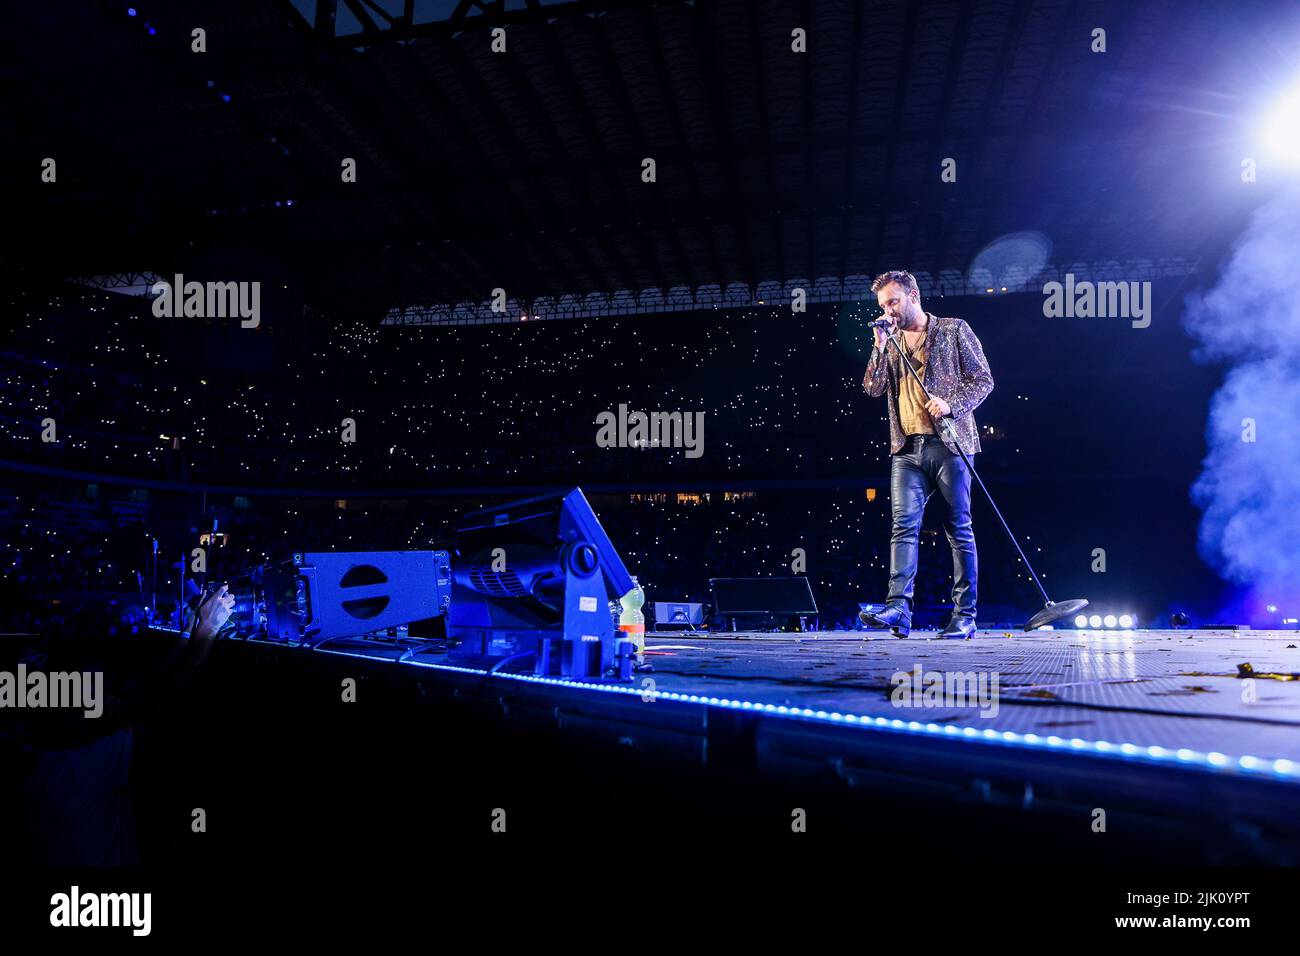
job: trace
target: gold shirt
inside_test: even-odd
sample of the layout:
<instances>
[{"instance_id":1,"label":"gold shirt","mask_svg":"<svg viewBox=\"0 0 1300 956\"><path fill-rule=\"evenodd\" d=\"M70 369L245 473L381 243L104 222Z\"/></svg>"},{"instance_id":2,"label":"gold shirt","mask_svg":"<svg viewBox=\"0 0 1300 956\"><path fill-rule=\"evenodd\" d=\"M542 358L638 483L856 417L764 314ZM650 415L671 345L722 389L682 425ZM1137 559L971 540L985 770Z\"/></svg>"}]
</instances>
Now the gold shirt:
<instances>
[{"instance_id":1,"label":"gold shirt","mask_svg":"<svg viewBox=\"0 0 1300 956\"><path fill-rule=\"evenodd\" d=\"M925 409L926 398L920 384L903 367L899 385L899 397L898 412L903 435L924 434L937 434L937 428L932 418ZM925 342L921 341L916 350L907 353L912 364L923 381L925 380L925 364L928 358Z\"/></svg>"}]
</instances>

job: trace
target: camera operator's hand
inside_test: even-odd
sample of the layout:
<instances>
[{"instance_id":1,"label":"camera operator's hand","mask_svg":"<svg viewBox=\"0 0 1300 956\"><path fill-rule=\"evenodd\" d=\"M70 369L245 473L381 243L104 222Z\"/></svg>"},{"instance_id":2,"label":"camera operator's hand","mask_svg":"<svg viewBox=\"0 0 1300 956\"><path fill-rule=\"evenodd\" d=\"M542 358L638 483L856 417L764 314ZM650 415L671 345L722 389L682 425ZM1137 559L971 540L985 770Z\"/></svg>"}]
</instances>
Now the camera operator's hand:
<instances>
[{"instance_id":1,"label":"camera operator's hand","mask_svg":"<svg viewBox=\"0 0 1300 956\"><path fill-rule=\"evenodd\" d=\"M193 637L208 639L214 638L229 618L235 603L235 597L228 593L228 586L224 584L206 597L200 604L197 610L195 627L192 633Z\"/></svg>"}]
</instances>

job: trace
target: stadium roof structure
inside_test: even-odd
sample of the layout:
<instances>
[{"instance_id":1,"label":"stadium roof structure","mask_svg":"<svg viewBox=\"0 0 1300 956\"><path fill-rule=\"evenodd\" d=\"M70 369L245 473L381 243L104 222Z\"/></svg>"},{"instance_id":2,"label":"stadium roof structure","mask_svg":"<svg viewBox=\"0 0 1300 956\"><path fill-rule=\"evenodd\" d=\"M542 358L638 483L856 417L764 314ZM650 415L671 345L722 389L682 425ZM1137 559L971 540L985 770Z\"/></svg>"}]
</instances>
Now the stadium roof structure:
<instances>
[{"instance_id":1,"label":"stadium roof structure","mask_svg":"<svg viewBox=\"0 0 1300 956\"><path fill-rule=\"evenodd\" d=\"M1040 234L1050 245L1050 259L1142 278L1140 264L1166 275L1214 257L1259 201L1240 181L1242 115L1262 72L1243 73L1242 44L1268 55L1267 34L1249 8L1122 0L944 0L915 4L839 0L648 2L625 0L257 0L26 1L7 9L10 146L1 161L12 192L3 257L11 266L105 285L237 262L267 264L325 308L412 322L480 312L499 288L526 317L541 303L589 312L737 304L805 286L831 298L862 295L864 278L885 268L909 268L940 289L1002 280L970 273L982 248L1007 233ZM56 160L56 182L40 181L46 157ZM346 159L355 160L355 182L343 181Z\"/></svg>"}]
</instances>

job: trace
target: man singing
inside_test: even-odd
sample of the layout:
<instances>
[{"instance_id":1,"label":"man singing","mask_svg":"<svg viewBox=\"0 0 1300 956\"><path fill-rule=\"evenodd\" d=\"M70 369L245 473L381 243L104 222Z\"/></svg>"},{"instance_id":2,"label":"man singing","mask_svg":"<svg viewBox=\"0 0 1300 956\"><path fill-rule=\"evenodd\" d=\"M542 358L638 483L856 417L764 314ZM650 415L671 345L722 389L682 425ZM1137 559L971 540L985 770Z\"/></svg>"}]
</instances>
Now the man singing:
<instances>
[{"instance_id":1,"label":"man singing","mask_svg":"<svg viewBox=\"0 0 1300 956\"><path fill-rule=\"evenodd\" d=\"M873 398L887 393L890 431L892 527L889 589L886 606L876 614L860 613L865 625L889 629L900 639L910 634L919 535L925 503L937 488L947 507L944 524L954 561L953 614L941 637L968 639L976 631L977 555L970 513L971 475L953 439L953 432L968 456L981 450L973 410L991 393L994 384L980 342L965 320L937 317L922 310L916 279L908 271L890 271L877 276L871 287L892 329L874 329L875 342L862 385ZM895 345L887 339L891 330L933 398L929 399L902 363Z\"/></svg>"}]
</instances>

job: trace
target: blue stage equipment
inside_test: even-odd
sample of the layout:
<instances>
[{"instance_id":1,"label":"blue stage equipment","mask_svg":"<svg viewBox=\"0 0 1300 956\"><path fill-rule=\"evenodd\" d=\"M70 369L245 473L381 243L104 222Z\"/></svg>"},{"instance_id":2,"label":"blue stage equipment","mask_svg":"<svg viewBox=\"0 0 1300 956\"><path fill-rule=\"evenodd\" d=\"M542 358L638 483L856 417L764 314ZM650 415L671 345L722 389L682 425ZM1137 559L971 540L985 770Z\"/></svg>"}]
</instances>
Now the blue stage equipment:
<instances>
[{"instance_id":1,"label":"blue stage equipment","mask_svg":"<svg viewBox=\"0 0 1300 956\"><path fill-rule=\"evenodd\" d=\"M448 620L450 657L467 665L500 668L516 660L532 659L534 675L584 680L631 680L636 648L631 642L620 640L609 611L609 601L628 593L634 586L630 575L579 487L569 492L513 502L466 515L458 527L453 564L452 600Z\"/></svg>"},{"instance_id":2,"label":"blue stage equipment","mask_svg":"<svg viewBox=\"0 0 1300 956\"><path fill-rule=\"evenodd\" d=\"M703 624L703 603L691 603L655 602L654 607L655 622L657 626L674 625L684 626L691 630L698 626Z\"/></svg>"},{"instance_id":3,"label":"blue stage equipment","mask_svg":"<svg viewBox=\"0 0 1300 956\"><path fill-rule=\"evenodd\" d=\"M447 551L395 551L387 552L300 552L290 560L257 566L225 582L237 601L223 635L257 638L281 643L315 645L328 640L371 634L445 614L451 598L449 556Z\"/></svg>"}]
</instances>

